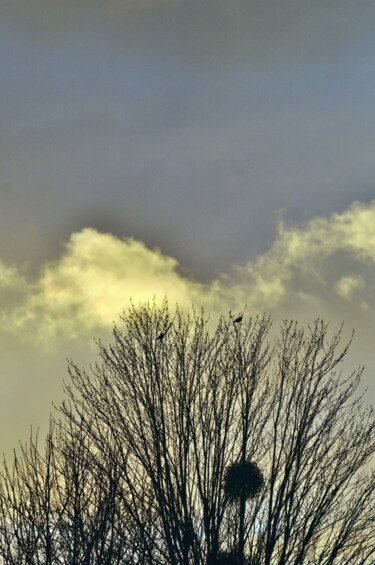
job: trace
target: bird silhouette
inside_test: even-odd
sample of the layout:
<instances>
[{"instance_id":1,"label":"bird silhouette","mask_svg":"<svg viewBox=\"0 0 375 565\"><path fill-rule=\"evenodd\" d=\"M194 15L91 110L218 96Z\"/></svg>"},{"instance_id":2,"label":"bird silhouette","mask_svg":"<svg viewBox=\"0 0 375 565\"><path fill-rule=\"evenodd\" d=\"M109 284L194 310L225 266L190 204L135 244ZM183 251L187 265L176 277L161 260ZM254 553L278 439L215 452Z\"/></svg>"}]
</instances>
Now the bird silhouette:
<instances>
[{"instance_id":1,"label":"bird silhouette","mask_svg":"<svg viewBox=\"0 0 375 565\"><path fill-rule=\"evenodd\" d=\"M234 323L239 323L241 322L243 317L241 316L237 317L233 322Z\"/></svg>"},{"instance_id":2,"label":"bird silhouette","mask_svg":"<svg viewBox=\"0 0 375 565\"><path fill-rule=\"evenodd\" d=\"M161 332L156 339L157 340L162 341L166 334L172 326L173 324L173 319L172 321L168 326L164 326L164 331Z\"/></svg>"}]
</instances>

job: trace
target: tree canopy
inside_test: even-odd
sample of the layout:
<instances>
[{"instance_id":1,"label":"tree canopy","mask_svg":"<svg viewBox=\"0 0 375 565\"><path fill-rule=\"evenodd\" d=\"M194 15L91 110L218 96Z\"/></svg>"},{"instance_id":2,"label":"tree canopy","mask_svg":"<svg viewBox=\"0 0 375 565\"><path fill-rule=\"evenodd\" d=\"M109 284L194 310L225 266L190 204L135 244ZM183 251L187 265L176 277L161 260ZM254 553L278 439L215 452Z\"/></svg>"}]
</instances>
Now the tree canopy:
<instances>
[{"instance_id":1,"label":"tree canopy","mask_svg":"<svg viewBox=\"0 0 375 565\"><path fill-rule=\"evenodd\" d=\"M285 320L276 339L270 339L271 320L265 317L223 316L212 331L204 312L171 313L166 302L160 307L148 305L130 309L123 317L123 327L113 329L113 343L107 346L98 343L100 360L87 371L70 362L64 400L41 449L35 436L15 455L13 463L4 462L0 486L0 562L7 565L36 564L138 564L205 565L231 563L258 565L366 565L375 561L373 454L375 425L373 409L366 406L359 391L362 369L346 375L342 365L350 344L341 345L341 331L330 336L327 324L318 319L306 328Z\"/></svg>"}]
</instances>

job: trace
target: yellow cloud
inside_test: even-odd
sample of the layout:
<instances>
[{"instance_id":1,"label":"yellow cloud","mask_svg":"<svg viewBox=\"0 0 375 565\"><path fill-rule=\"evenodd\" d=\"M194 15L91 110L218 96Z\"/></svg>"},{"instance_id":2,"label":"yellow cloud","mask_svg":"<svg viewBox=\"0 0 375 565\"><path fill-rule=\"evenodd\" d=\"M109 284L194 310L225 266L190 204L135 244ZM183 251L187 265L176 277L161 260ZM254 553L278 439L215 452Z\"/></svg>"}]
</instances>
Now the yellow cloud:
<instances>
[{"instance_id":1,"label":"yellow cloud","mask_svg":"<svg viewBox=\"0 0 375 565\"><path fill-rule=\"evenodd\" d=\"M191 302L199 291L200 285L180 276L176 271L177 261L162 254L158 249L150 250L141 242L131 239L121 240L110 234L100 233L93 229L87 228L78 233L74 233L65 247L65 253L61 258L45 266L39 280L32 289L24 304L14 315L15 320L22 324L34 321L39 326L41 339L49 339L59 333L72 337L92 331L93 329L111 325L131 299L136 303L141 302L153 297L159 301L166 295L172 303L177 301L183 305Z\"/></svg>"},{"instance_id":2,"label":"yellow cloud","mask_svg":"<svg viewBox=\"0 0 375 565\"><path fill-rule=\"evenodd\" d=\"M298 226L280 224L276 239L268 251L245 264L234 268L208 284L200 284L181 275L176 260L133 239L123 239L88 228L71 235L59 258L44 265L35 281L29 283L14 266L7 266L0 261L0 331L2 393L0 407L3 446L10 449L19 438L27 436L30 424L43 428L52 398L59 404L65 355L71 355L79 364L88 365L93 358L92 336L107 339L113 323L127 306L130 296L135 304L151 300L161 301L167 295L171 308L177 302L184 308L190 308L193 301L198 307L203 304L214 325L217 314L226 314L230 308L237 316L247 303L246 315L267 312L274 318L276 333L279 319L294 318L304 323L320 315L332 323L333 332L345 320L345 336L354 326L356 334L350 358L352 367L365 362L370 369L375 367L375 353L370 336L375 334L374 310L375 304L375 201L365 204L355 203L342 213L324 217L318 217ZM368 377L369 394L374 392L373 381Z\"/></svg>"},{"instance_id":3,"label":"yellow cloud","mask_svg":"<svg viewBox=\"0 0 375 565\"><path fill-rule=\"evenodd\" d=\"M350 276L344 276L339 279L335 285L335 289L338 295L339 295L345 299L350 299L355 291L362 290L364 286L364 281L362 276L358 275Z\"/></svg>"},{"instance_id":4,"label":"yellow cloud","mask_svg":"<svg viewBox=\"0 0 375 565\"><path fill-rule=\"evenodd\" d=\"M23 288L25 284L25 280L19 275L18 270L14 267L7 267L0 259L0 290L7 288L18 289Z\"/></svg>"},{"instance_id":5,"label":"yellow cloud","mask_svg":"<svg viewBox=\"0 0 375 565\"><path fill-rule=\"evenodd\" d=\"M136 303L154 299L158 302L167 296L172 307L177 301L181 307L190 307L192 303L205 306L209 313L225 313L228 309L239 311L247 304L250 312L269 312L274 315L302 315L304 311L315 315L333 312L342 319L370 312L374 304L372 283L375 258L375 200L367 204L355 202L345 212L314 218L301 226L286 226L280 223L276 240L268 251L244 265L235 267L229 272L208 284L202 284L180 275L176 259L164 255L159 249L149 249L141 242L130 238L122 240L110 234L100 233L90 227L73 234L66 244L61 257L43 267L39 279L33 284L27 284L15 269L0 264L0 286L18 285L24 294L12 306L1 310L3 326L9 331L45 342L53 342L57 337L74 338L87 335L97 335L98 330L111 327L131 299ZM348 300L361 289L361 303L353 303ZM347 298L345 308L355 310L344 310L343 301L338 298Z\"/></svg>"},{"instance_id":6,"label":"yellow cloud","mask_svg":"<svg viewBox=\"0 0 375 565\"><path fill-rule=\"evenodd\" d=\"M375 199L368 204L355 202L342 213L335 213L328 217L316 217L301 226L289 227L280 222L275 242L269 251L241 268L242 272L247 272L254 284L254 288L272 299L272 304L277 304L300 283L299 291L303 293L307 287L314 288L319 295L319 287L329 283L333 275L337 280L337 270L346 269L346 263L356 261L359 271L364 265L373 267L375 260ZM356 273L351 276L351 291L364 286L364 281L361 273ZM343 293L344 285L350 284L344 280L339 287ZM336 259L337 253L341 253L341 265ZM336 263L334 273L330 272Z\"/></svg>"}]
</instances>

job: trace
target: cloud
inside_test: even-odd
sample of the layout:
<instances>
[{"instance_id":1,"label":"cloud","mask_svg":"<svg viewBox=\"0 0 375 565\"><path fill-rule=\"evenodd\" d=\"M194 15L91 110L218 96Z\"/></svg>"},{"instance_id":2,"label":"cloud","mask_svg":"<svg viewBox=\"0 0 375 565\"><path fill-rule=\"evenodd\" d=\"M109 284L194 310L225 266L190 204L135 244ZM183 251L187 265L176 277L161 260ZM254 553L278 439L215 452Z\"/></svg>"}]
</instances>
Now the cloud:
<instances>
[{"instance_id":1,"label":"cloud","mask_svg":"<svg viewBox=\"0 0 375 565\"><path fill-rule=\"evenodd\" d=\"M115 43L145 48L151 51L157 49L168 50L192 67L215 65L238 60L271 61L283 59L292 63L302 55L311 56L325 54L331 56L348 44L348 31L363 27L374 11L373 3L368 0L362 3L366 7L361 11L349 1L341 0L337 7L335 1L329 5L323 0L311 3L290 1L284 3L281 10L276 0L235 0L231 2L224 0L191 0L184 2L177 0L109 0L105 2L97 0L61 0L55 3L48 0L35 0L27 4L22 0L4 0L3 16L17 28L30 34L35 40L55 42L98 36Z\"/></svg>"},{"instance_id":2,"label":"cloud","mask_svg":"<svg viewBox=\"0 0 375 565\"><path fill-rule=\"evenodd\" d=\"M359 275L355 275L353 276L350 275L341 277L336 283L335 288L337 294L346 299L349 300L352 296L354 292L363 289L364 285L363 277Z\"/></svg>"},{"instance_id":3,"label":"cloud","mask_svg":"<svg viewBox=\"0 0 375 565\"><path fill-rule=\"evenodd\" d=\"M163 255L159 249L150 250L141 242L130 238L121 240L110 234L100 233L93 229L87 228L77 233L73 233L65 246L63 255L58 259L45 265L36 283L30 285L22 303L8 317L8 323L14 331L22 330L29 335L37 335L39 341L45 342L56 339L60 334L70 339L91 333L96 329L110 326L131 299L136 303L154 297L158 300L167 295L172 303L177 301L184 305L199 295L201 286L179 275L176 270L177 264L176 259Z\"/></svg>"},{"instance_id":4,"label":"cloud","mask_svg":"<svg viewBox=\"0 0 375 565\"><path fill-rule=\"evenodd\" d=\"M18 287L16 288L22 287L24 283L22 278L20 277L16 268L14 267L7 267L4 262L0 260L0 290L6 289L12 287Z\"/></svg>"},{"instance_id":5,"label":"cloud","mask_svg":"<svg viewBox=\"0 0 375 565\"><path fill-rule=\"evenodd\" d=\"M375 200L369 203L354 202L348 209L341 213L335 213L327 217L317 217L300 226L286 226L281 220L279 223L277 237L272 247L266 254L262 255L253 263L249 263L241 269L248 272L257 283L256 285L261 290L265 288L279 302L288 290L312 288L319 295L319 289L327 285L329 281L354 261L358 270L362 270L365 266L373 268L375 261ZM364 287L362 276L358 273L350 277L352 290ZM336 258L340 253L339 262Z\"/></svg>"},{"instance_id":6,"label":"cloud","mask_svg":"<svg viewBox=\"0 0 375 565\"><path fill-rule=\"evenodd\" d=\"M218 314L226 314L230 308L236 316L247 304L246 315L267 312L275 321L275 332L280 320L293 318L302 323L308 322L320 315L330 322L333 332L345 321L346 336L354 326L356 334L350 357L350 368L365 362L370 369L375 367L375 353L368 337L374 334L375 281L375 200L367 204L357 202L341 213L313 218L304 224L290 226L280 221L276 239L267 252L204 285L183 275L176 260L134 239L123 239L88 228L72 234L55 260L43 265L35 279L27 280L22 269L0 263L0 341L1 355L0 374L2 389L0 401L0 429L4 430L0 440L4 449L11 449L20 437L27 437L30 423L44 431L52 398L58 404L61 397L61 378L65 375L64 360L67 354L80 365L88 365L94 356L92 336L109 340L112 326L132 297L134 304L150 300L160 301L167 295L171 308L177 301L182 308L190 308L192 302L204 305L213 322ZM368 378L369 398L375 393L373 381Z\"/></svg>"},{"instance_id":7,"label":"cloud","mask_svg":"<svg viewBox=\"0 0 375 565\"><path fill-rule=\"evenodd\" d=\"M149 249L141 242L130 238L121 240L113 235L88 228L73 234L65 245L61 257L43 266L36 281L30 284L13 268L0 264L0 285L2 291L11 287L17 290L12 302L1 310L3 325L10 332L33 339L41 343L52 343L60 338L71 339L89 335L111 327L131 299L135 304L154 299L160 302L166 295L172 307L177 301L182 308L189 308L191 304L204 305L209 313L225 313L228 309L241 310L246 303L251 312L268 312L276 316L287 314L299 317L312 313L353 319L361 315L368 315L374 306L373 279L375 264L375 200L367 204L355 202L344 212L325 217L317 217L300 226L287 226L280 220L276 239L268 251L242 266L235 266L232 270L207 284L202 284L181 274L176 260L164 254L158 249Z\"/></svg>"}]
</instances>

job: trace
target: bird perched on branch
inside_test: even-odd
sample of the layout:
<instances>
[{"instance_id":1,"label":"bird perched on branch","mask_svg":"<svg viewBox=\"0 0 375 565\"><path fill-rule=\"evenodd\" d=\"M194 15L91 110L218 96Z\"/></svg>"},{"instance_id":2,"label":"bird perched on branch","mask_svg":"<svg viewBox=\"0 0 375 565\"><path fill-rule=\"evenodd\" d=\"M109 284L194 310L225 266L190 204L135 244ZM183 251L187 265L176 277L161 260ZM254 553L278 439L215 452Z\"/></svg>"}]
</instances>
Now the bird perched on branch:
<instances>
[{"instance_id":1,"label":"bird perched on branch","mask_svg":"<svg viewBox=\"0 0 375 565\"><path fill-rule=\"evenodd\" d=\"M168 326L164 328L164 331L160 332L160 333L156 339L157 340L162 341L166 334L173 324L173 320Z\"/></svg>"},{"instance_id":2,"label":"bird perched on branch","mask_svg":"<svg viewBox=\"0 0 375 565\"><path fill-rule=\"evenodd\" d=\"M243 317L242 315L238 316L233 322L234 324L236 323L240 323L242 321Z\"/></svg>"}]
</instances>

